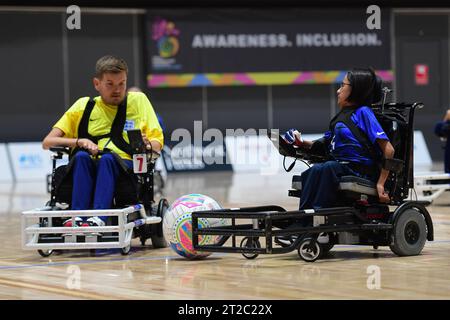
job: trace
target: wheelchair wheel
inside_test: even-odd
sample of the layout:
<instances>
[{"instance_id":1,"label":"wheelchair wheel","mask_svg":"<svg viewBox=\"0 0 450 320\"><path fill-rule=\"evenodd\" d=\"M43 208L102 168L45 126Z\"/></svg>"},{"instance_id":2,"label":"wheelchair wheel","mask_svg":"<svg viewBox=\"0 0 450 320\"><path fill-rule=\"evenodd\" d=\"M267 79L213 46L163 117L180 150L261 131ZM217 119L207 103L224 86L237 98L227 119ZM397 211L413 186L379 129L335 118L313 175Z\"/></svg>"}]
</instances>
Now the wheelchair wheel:
<instances>
[{"instance_id":1,"label":"wheelchair wheel","mask_svg":"<svg viewBox=\"0 0 450 320\"><path fill-rule=\"evenodd\" d=\"M322 255L325 254L327 254L334 246L334 244L333 244L327 243L329 244L320 244L321 249L322 251Z\"/></svg>"},{"instance_id":2,"label":"wheelchair wheel","mask_svg":"<svg viewBox=\"0 0 450 320\"><path fill-rule=\"evenodd\" d=\"M408 209L401 213L393 228L392 233L393 240L390 248L397 256L411 256L420 254L425 244L427 236L427 226L423 215L419 212L412 209Z\"/></svg>"},{"instance_id":3,"label":"wheelchair wheel","mask_svg":"<svg viewBox=\"0 0 450 320\"><path fill-rule=\"evenodd\" d=\"M128 245L128 246L121 248L121 254L124 255L128 255L130 252L131 248L131 244Z\"/></svg>"},{"instance_id":4,"label":"wheelchair wheel","mask_svg":"<svg viewBox=\"0 0 450 320\"><path fill-rule=\"evenodd\" d=\"M43 257L49 257L53 252L53 250L51 249L47 249L49 250L38 250L38 253Z\"/></svg>"},{"instance_id":5,"label":"wheelchair wheel","mask_svg":"<svg viewBox=\"0 0 450 320\"><path fill-rule=\"evenodd\" d=\"M312 240L310 237L302 239L298 247L298 253L300 257L300 258L307 262L313 262L317 260L322 254L322 248L320 244L315 240Z\"/></svg>"},{"instance_id":6,"label":"wheelchair wheel","mask_svg":"<svg viewBox=\"0 0 450 320\"><path fill-rule=\"evenodd\" d=\"M152 230L151 237L153 248L164 248L168 246L167 242L164 237L163 230L163 226L164 216L169 206L169 204L167 200L163 198L159 201L156 214L162 219L160 223L152 225Z\"/></svg>"},{"instance_id":7,"label":"wheelchair wheel","mask_svg":"<svg viewBox=\"0 0 450 320\"><path fill-rule=\"evenodd\" d=\"M259 239L254 237L245 237L241 240L240 247L243 248L261 248L261 245ZM254 259L260 254L256 253L242 253L243 256L248 259Z\"/></svg>"}]
</instances>

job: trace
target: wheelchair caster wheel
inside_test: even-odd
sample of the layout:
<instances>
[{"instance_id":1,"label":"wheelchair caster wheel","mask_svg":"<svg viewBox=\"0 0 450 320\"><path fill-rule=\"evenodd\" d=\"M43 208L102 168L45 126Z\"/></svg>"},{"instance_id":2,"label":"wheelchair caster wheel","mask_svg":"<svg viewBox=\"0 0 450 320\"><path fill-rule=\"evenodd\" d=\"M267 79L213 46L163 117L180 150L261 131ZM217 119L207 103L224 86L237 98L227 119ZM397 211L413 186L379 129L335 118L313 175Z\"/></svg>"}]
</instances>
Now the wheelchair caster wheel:
<instances>
[{"instance_id":1,"label":"wheelchair caster wheel","mask_svg":"<svg viewBox=\"0 0 450 320\"><path fill-rule=\"evenodd\" d=\"M53 252L54 251L50 249L48 250L38 250L38 253L43 257L49 257Z\"/></svg>"},{"instance_id":2,"label":"wheelchair caster wheel","mask_svg":"<svg viewBox=\"0 0 450 320\"><path fill-rule=\"evenodd\" d=\"M169 204L167 200L168 199L164 199L164 198L160 200L156 209L156 216L161 217L162 221L158 224L153 224L152 223L150 231L151 230L150 236L153 248L155 249L168 247L168 242L165 240L164 235L163 224L165 217L167 211L169 207Z\"/></svg>"},{"instance_id":3,"label":"wheelchair caster wheel","mask_svg":"<svg viewBox=\"0 0 450 320\"><path fill-rule=\"evenodd\" d=\"M243 238L240 244L240 247L243 248L261 248L261 246L260 242L258 238L250 237L247 237ZM256 253L242 253L243 256L248 259L254 259L260 254Z\"/></svg>"},{"instance_id":4,"label":"wheelchair caster wheel","mask_svg":"<svg viewBox=\"0 0 450 320\"><path fill-rule=\"evenodd\" d=\"M140 237L140 242L142 246L145 246L146 242L146 238L142 237Z\"/></svg>"},{"instance_id":5,"label":"wheelchair caster wheel","mask_svg":"<svg viewBox=\"0 0 450 320\"><path fill-rule=\"evenodd\" d=\"M121 248L121 254L124 255L128 255L130 253L131 245L131 244L125 247Z\"/></svg>"},{"instance_id":6,"label":"wheelchair caster wheel","mask_svg":"<svg viewBox=\"0 0 450 320\"><path fill-rule=\"evenodd\" d=\"M322 252L322 248L319 243L315 240L313 240L310 238L304 238L300 243L298 247L298 253L301 259L302 259L307 262L313 262L315 261L321 256Z\"/></svg>"}]
</instances>

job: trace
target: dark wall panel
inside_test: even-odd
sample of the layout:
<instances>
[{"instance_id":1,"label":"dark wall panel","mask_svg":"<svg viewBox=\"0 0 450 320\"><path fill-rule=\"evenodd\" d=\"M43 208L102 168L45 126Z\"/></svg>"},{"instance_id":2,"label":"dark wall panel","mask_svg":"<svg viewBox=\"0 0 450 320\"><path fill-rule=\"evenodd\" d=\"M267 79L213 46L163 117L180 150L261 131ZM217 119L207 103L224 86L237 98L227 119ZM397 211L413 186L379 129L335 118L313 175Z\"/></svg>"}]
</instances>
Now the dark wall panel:
<instances>
[{"instance_id":1,"label":"dark wall panel","mask_svg":"<svg viewBox=\"0 0 450 320\"><path fill-rule=\"evenodd\" d=\"M202 88L172 88L170 89L147 89L145 90L155 110L162 118L166 129L165 131L166 139L172 131L178 128L184 128L193 133L194 125L194 121L202 120Z\"/></svg>"},{"instance_id":2,"label":"dark wall panel","mask_svg":"<svg viewBox=\"0 0 450 320\"><path fill-rule=\"evenodd\" d=\"M326 131L331 117L331 103L330 99L331 89L329 85L304 85L300 86L275 86L272 88L273 98L273 122L274 128L278 128L283 132L291 128L296 128L305 133L321 133Z\"/></svg>"},{"instance_id":3,"label":"dark wall panel","mask_svg":"<svg viewBox=\"0 0 450 320\"><path fill-rule=\"evenodd\" d=\"M208 128L217 128L225 132L226 129L234 129L238 128L246 130L250 128L259 129L268 129L267 87L263 86L257 86L255 87L214 87L208 88L207 94L208 100Z\"/></svg>"},{"instance_id":4,"label":"dark wall panel","mask_svg":"<svg viewBox=\"0 0 450 320\"><path fill-rule=\"evenodd\" d=\"M68 30L69 68L70 98L70 103L72 103L82 96L94 96L98 95L93 86L92 81L94 74L96 61L101 57L108 54L116 55L126 60L129 68L128 85L133 85L134 74L137 70L134 70L133 39L133 16L129 15L117 15L95 14L87 13L82 15L81 20L81 30Z\"/></svg>"},{"instance_id":5,"label":"dark wall panel","mask_svg":"<svg viewBox=\"0 0 450 320\"><path fill-rule=\"evenodd\" d=\"M434 134L434 125L443 118L446 110L450 108L449 93L449 32L448 15L425 15L400 15L395 17L396 43L396 55L397 99L401 101L412 102L419 101L425 103L425 109L417 111L415 121L415 129L423 132L430 153L434 161L443 161L443 153L440 140ZM426 64L429 69L429 83L425 85L417 85L415 79L415 68L416 64Z\"/></svg>"},{"instance_id":6,"label":"dark wall panel","mask_svg":"<svg viewBox=\"0 0 450 320\"><path fill-rule=\"evenodd\" d=\"M0 12L0 59L2 63L0 82L2 101L0 121L0 141L37 141L42 139L54 122L55 115L61 113L64 109L63 75L62 60L62 27L62 18L60 13L16 13Z\"/></svg>"}]
</instances>

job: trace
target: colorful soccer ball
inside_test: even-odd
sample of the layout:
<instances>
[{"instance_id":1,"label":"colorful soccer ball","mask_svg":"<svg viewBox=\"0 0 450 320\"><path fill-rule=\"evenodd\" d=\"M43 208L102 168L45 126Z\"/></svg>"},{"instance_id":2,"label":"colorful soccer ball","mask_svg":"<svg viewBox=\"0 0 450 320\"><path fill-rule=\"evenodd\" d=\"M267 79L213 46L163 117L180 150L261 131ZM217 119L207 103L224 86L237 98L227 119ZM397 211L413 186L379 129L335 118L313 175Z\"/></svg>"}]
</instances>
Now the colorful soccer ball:
<instances>
[{"instance_id":1,"label":"colorful soccer ball","mask_svg":"<svg viewBox=\"0 0 450 320\"><path fill-rule=\"evenodd\" d=\"M221 209L221 206L213 199L207 196L200 194L188 194L180 197L171 205L164 216L163 225L164 236L172 249L178 254L189 259L195 259L207 257L212 253L209 252L198 252L193 248L192 241L192 223L191 212L200 211ZM218 226L224 226L226 219L208 218L200 218L198 221L199 228ZM206 245L216 244L220 241L221 237L212 235L199 236L199 245Z\"/></svg>"}]
</instances>

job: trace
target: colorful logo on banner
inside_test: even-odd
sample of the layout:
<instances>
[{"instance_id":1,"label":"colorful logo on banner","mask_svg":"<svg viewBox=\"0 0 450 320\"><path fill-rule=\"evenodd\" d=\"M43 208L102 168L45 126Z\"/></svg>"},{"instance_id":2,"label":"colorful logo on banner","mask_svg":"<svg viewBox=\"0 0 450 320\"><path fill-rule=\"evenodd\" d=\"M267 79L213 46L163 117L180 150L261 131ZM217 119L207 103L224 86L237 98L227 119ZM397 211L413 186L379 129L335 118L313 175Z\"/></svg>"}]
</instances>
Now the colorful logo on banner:
<instances>
[{"instance_id":1,"label":"colorful logo on banner","mask_svg":"<svg viewBox=\"0 0 450 320\"><path fill-rule=\"evenodd\" d=\"M157 17L153 23L152 28L152 40L156 42L157 52L158 50L158 55L152 57L153 68L157 70L178 70L182 67L178 63L177 65L175 57L179 51L180 47L178 36L179 36L180 32L175 26L174 22L164 19Z\"/></svg>"}]
</instances>

